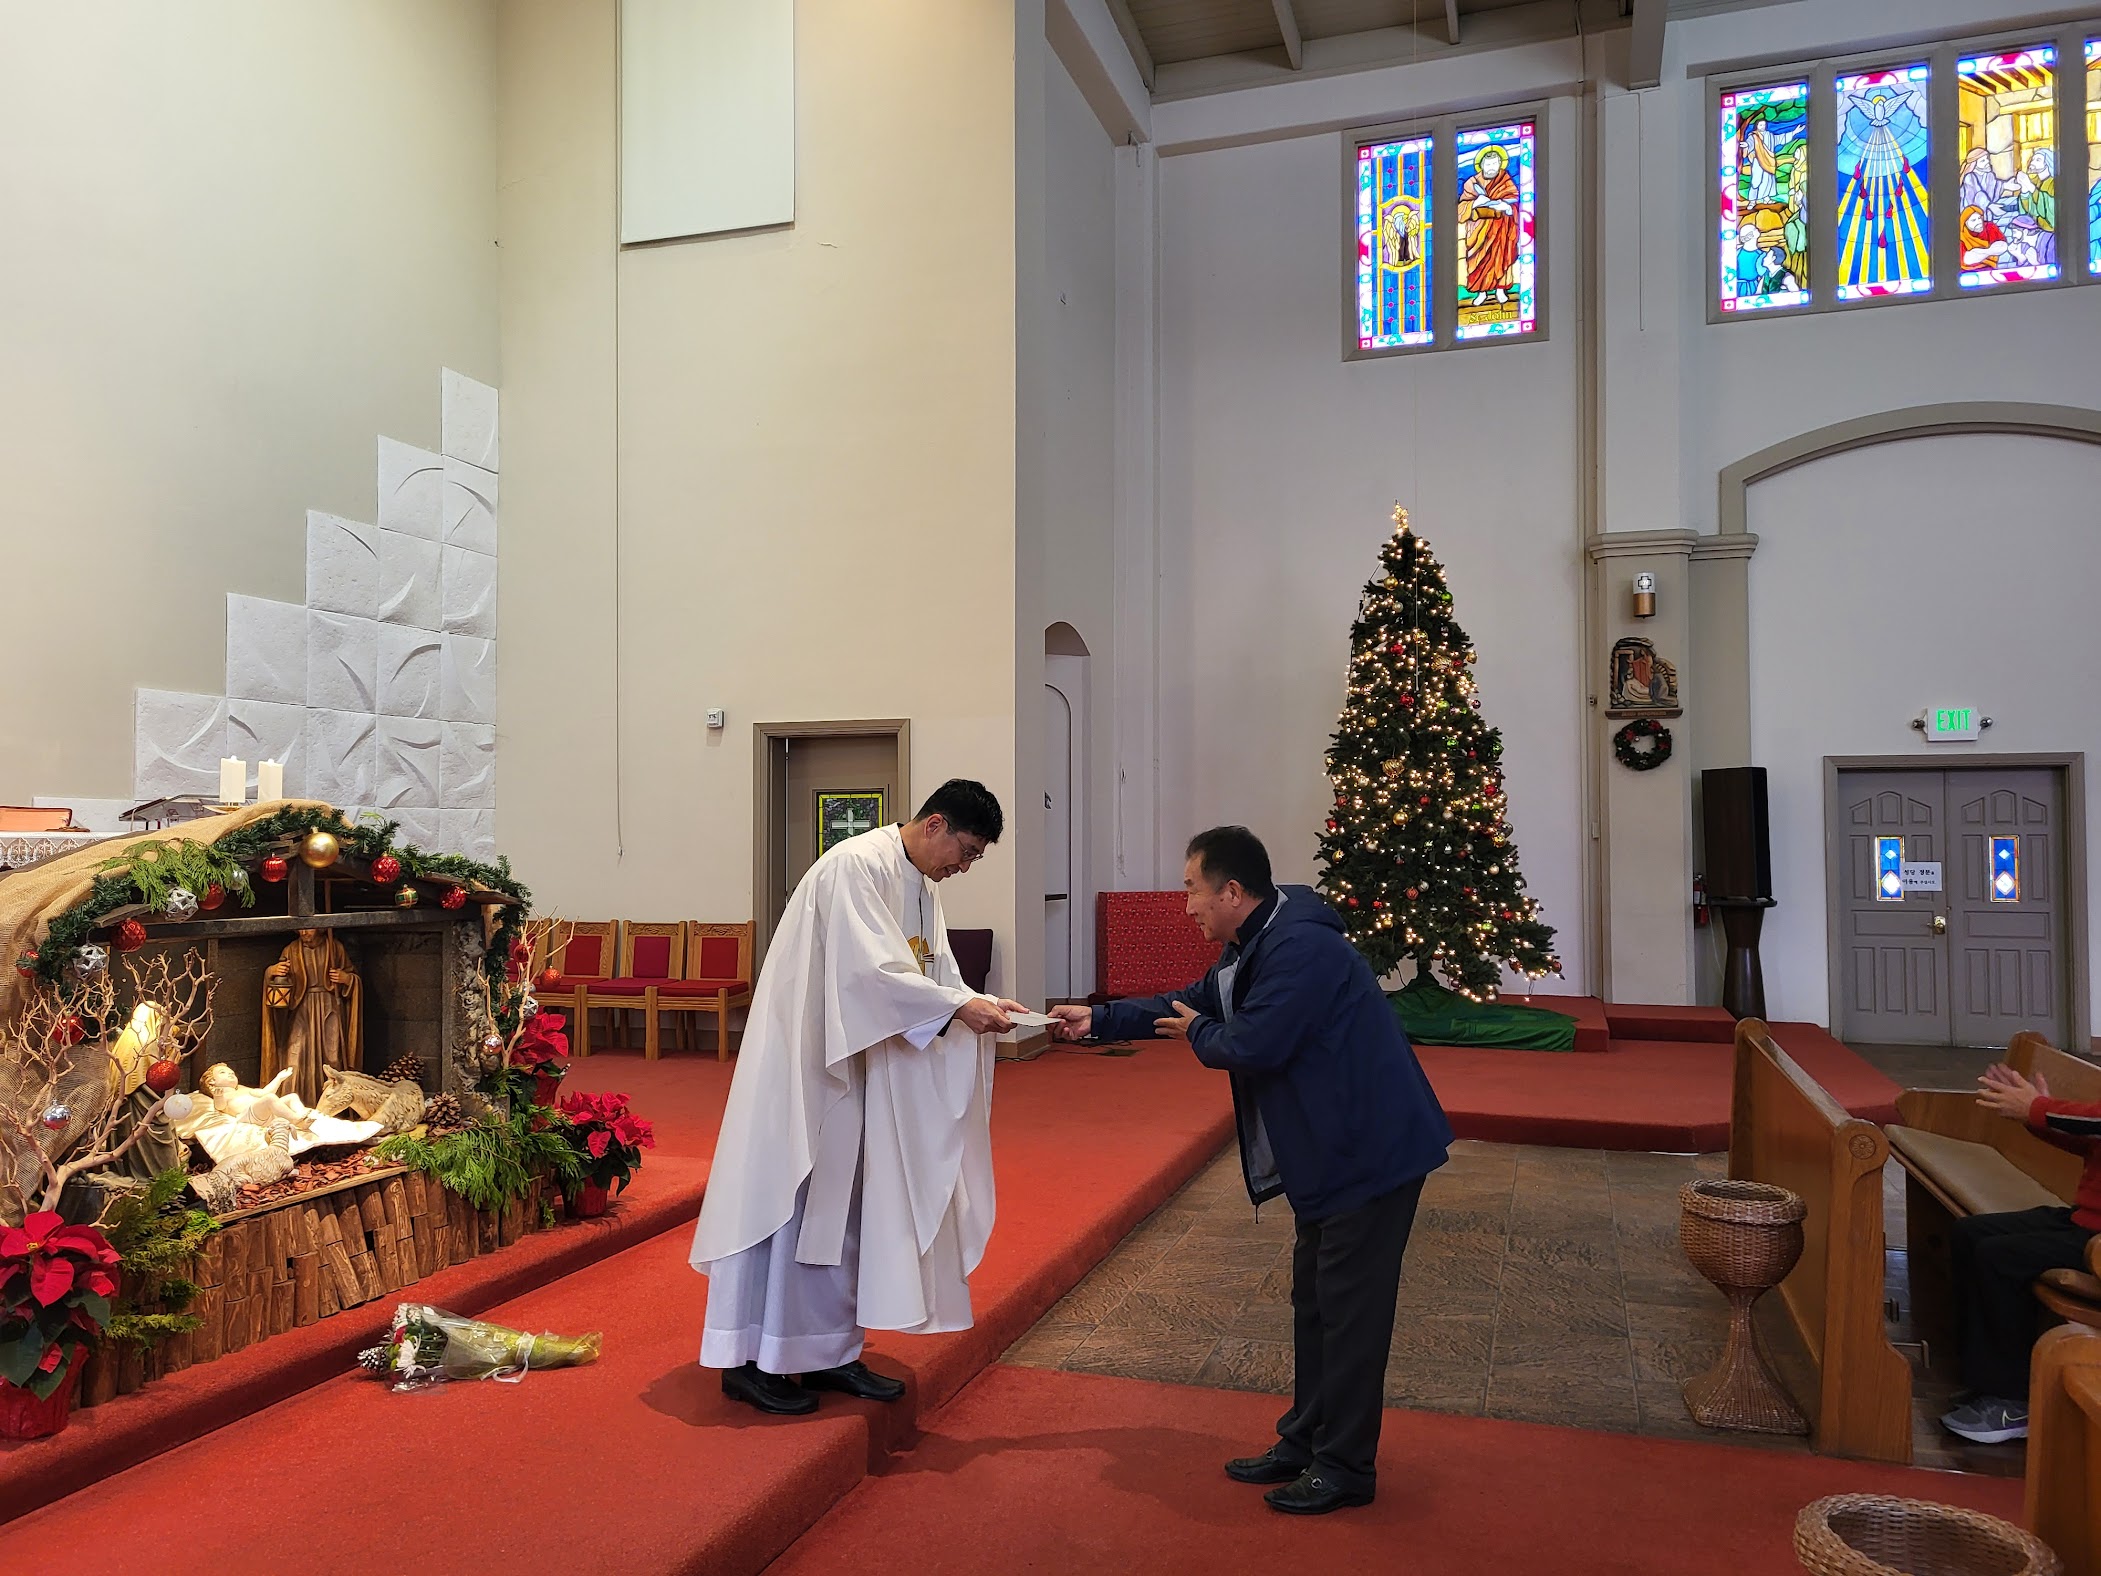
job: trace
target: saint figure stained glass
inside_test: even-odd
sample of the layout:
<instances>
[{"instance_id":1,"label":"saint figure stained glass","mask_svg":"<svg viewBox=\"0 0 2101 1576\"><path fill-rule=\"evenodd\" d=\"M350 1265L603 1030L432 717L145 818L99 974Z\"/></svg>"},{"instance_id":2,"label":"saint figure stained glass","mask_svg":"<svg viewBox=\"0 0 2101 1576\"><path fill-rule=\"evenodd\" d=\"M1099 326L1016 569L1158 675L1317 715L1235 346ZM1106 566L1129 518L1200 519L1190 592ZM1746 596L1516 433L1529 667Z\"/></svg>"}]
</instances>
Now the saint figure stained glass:
<instances>
[{"instance_id":1,"label":"saint figure stained glass","mask_svg":"<svg viewBox=\"0 0 2101 1576\"><path fill-rule=\"evenodd\" d=\"M1838 296L1842 301L1931 289L1931 234L1929 208L1929 67L1923 64L1840 76L1836 80L1836 233Z\"/></svg>"},{"instance_id":2,"label":"saint figure stained glass","mask_svg":"<svg viewBox=\"0 0 2101 1576\"><path fill-rule=\"evenodd\" d=\"M1804 305L1811 298L1807 198L1809 174L1808 116L1809 83L1797 82L1726 91L1720 97L1719 301L1722 310L1739 312Z\"/></svg>"},{"instance_id":3,"label":"saint figure stained glass","mask_svg":"<svg viewBox=\"0 0 2101 1576\"><path fill-rule=\"evenodd\" d=\"M1383 349L1432 343L1434 333L1430 296L1431 260L1434 227L1430 203L1432 138L1423 136L1359 146L1357 164L1357 288L1360 349Z\"/></svg>"},{"instance_id":4,"label":"saint figure stained glass","mask_svg":"<svg viewBox=\"0 0 2101 1576\"><path fill-rule=\"evenodd\" d=\"M1532 334L1537 328L1536 283L1536 127L1531 120L1458 132L1455 142L1456 219L1459 250L1456 271L1456 338L1461 341L1497 336Z\"/></svg>"},{"instance_id":5,"label":"saint figure stained glass","mask_svg":"<svg viewBox=\"0 0 2101 1576\"><path fill-rule=\"evenodd\" d=\"M2025 49L1966 57L1958 60L1960 286L1974 288L2058 278L2056 190L2056 83L2054 47L2039 45Z\"/></svg>"}]
</instances>

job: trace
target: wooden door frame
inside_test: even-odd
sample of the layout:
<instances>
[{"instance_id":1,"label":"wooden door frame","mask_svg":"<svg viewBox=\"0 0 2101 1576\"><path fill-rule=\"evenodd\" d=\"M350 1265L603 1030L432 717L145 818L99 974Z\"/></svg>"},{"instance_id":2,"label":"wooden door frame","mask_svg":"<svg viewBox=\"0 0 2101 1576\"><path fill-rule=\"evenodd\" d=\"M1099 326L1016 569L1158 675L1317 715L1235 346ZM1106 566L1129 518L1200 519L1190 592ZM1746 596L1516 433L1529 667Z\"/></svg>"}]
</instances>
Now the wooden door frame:
<instances>
[{"instance_id":1,"label":"wooden door frame","mask_svg":"<svg viewBox=\"0 0 2101 1576\"><path fill-rule=\"evenodd\" d=\"M856 720L754 723L754 817L752 906L755 925L754 969L762 961L769 943L772 922L770 893L785 873L781 842L786 823L776 818L785 812L785 780L772 749L773 742L797 739L888 738L894 740L897 762L897 819L909 819L912 801L910 777L910 723L908 719L860 719Z\"/></svg>"},{"instance_id":2,"label":"wooden door frame","mask_svg":"<svg viewBox=\"0 0 2101 1576\"><path fill-rule=\"evenodd\" d=\"M1882 756L1826 756L1823 765L1824 797L1825 902L1827 930L1827 1012L1835 1035L1843 1018L1842 904L1845 873L1833 853L1840 828L1839 782L1843 772L1890 771L1960 772L2032 769L2055 770L2061 783L2066 959L2062 975L2069 1011L2070 1043L2062 1048L2082 1057L2092 1054L2091 987L2088 946L2088 929L2085 761L2084 752L2013 752L1997 754L1913 754ZM1952 848L1953 826L1942 829Z\"/></svg>"}]
</instances>

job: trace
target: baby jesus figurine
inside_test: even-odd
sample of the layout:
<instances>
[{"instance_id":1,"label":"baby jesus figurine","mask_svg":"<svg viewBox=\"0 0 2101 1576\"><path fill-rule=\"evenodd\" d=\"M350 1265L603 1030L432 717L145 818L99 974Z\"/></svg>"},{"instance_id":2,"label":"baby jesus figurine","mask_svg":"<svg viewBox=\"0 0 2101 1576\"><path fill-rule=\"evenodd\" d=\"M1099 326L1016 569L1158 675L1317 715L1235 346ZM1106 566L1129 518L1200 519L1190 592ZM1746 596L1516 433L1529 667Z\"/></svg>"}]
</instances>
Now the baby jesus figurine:
<instances>
[{"instance_id":1,"label":"baby jesus figurine","mask_svg":"<svg viewBox=\"0 0 2101 1576\"><path fill-rule=\"evenodd\" d=\"M243 1086L229 1066L221 1062L205 1070L189 1114L176 1124L177 1135L199 1146L216 1164L271 1146L271 1124L284 1122L289 1134L288 1153L296 1155L320 1145L367 1145L386 1135L390 1128L376 1121L347 1121L313 1112L298 1096L283 1089L293 1070L281 1069L260 1089Z\"/></svg>"}]
</instances>

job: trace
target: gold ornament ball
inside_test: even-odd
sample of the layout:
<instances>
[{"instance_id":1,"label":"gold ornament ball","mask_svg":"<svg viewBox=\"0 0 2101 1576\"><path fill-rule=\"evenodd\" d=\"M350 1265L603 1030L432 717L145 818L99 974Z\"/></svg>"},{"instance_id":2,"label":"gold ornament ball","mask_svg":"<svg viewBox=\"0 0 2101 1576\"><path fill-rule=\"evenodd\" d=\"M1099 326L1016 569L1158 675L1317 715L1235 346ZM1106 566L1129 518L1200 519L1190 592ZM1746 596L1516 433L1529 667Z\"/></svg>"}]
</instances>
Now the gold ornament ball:
<instances>
[{"instance_id":1,"label":"gold ornament ball","mask_svg":"<svg viewBox=\"0 0 2101 1576\"><path fill-rule=\"evenodd\" d=\"M339 840L331 833L317 830L311 833L305 840L300 849L300 859L309 867L318 870L328 868L337 862L340 852Z\"/></svg>"}]
</instances>

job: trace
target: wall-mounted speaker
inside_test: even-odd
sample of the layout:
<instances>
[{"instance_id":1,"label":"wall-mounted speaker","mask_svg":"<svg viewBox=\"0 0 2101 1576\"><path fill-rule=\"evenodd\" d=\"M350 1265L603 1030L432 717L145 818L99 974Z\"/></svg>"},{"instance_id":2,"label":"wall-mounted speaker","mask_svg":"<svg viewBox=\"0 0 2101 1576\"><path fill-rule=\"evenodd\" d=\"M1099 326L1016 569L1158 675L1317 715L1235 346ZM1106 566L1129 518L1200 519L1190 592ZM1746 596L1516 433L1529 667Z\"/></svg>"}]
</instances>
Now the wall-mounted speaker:
<instances>
[{"instance_id":1,"label":"wall-mounted speaker","mask_svg":"<svg viewBox=\"0 0 2101 1576\"><path fill-rule=\"evenodd\" d=\"M1703 770L1701 777L1705 852L1704 875L1706 892L1711 900L1773 898L1767 775L1764 767L1749 766Z\"/></svg>"}]
</instances>

